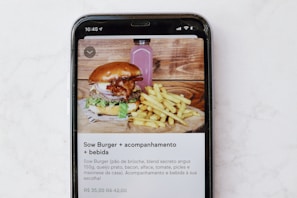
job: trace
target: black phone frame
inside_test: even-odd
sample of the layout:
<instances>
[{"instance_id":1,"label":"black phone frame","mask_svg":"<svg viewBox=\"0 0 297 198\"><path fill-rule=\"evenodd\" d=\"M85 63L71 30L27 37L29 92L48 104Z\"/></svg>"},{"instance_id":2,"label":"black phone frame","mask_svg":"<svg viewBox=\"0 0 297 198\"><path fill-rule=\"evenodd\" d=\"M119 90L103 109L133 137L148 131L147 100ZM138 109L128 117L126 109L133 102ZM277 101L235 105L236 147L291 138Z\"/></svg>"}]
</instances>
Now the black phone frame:
<instances>
[{"instance_id":1,"label":"black phone frame","mask_svg":"<svg viewBox=\"0 0 297 198\"><path fill-rule=\"evenodd\" d=\"M119 14L97 15L87 15L80 18L74 23L71 34L71 89L71 138L72 136L71 145L71 198L78 198L77 160L77 78L77 58L78 40L83 39L85 36L114 35L176 35L195 34L199 37L204 39L205 69L205 131L206 129L205 136L206 142L205 149L205 198L213 198L213 148L212 139L213 133L212 98L212 72L211 49L211 34L210 27L207 21L202 17L200 15L188 13L174 13L170 14ZM104 26L104 31L94 31L86 32L85 27L99 26L97 25ZM177 31L175 30L178 25L182 26L186 25L195 27L194 31L188 31L184 29Z\"/></svg>"}]
</instances>

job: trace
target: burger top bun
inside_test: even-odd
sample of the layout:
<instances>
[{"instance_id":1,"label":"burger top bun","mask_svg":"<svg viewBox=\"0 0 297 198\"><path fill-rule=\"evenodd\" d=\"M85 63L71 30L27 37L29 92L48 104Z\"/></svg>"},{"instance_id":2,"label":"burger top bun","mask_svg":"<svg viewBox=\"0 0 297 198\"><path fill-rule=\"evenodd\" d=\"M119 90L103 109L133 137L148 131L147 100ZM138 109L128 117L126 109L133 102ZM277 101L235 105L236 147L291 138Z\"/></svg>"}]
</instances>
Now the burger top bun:
<instances>
[{"instance_id":1,"label":"burger top bun","mask_svg":"<svg viewBox=\"0 0 297 198\"><path fill-rule=\"evenodd\" d=\"M112 62L97 67L91 74L89 77L89 82L90 84L100 82L109 82L113 80L114 79L121 77L126 77L137 76L141 75L141 71L140 70L136 65L126 62Z\"/></svg>"}]
</instances>

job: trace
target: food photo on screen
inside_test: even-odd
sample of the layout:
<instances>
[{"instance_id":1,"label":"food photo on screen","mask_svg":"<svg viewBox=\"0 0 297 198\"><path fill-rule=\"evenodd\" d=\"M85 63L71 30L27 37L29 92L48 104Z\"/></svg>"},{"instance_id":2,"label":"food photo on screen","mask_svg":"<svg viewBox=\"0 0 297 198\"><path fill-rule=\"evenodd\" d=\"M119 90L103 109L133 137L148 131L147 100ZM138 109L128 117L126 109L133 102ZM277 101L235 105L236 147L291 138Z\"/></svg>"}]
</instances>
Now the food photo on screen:
<instances>
[{"instance_id":1,"label":"food photo on screen","mask_svg":"<svg viewBox=\"0 0 297 198\"><path fill-rule=\"evenodd\" d=\"M168 39L162 38L156 39L82 39L79 43L78 70L78 126L79 132L93 133L116 132L153 132L151 133L174 132L179 133L203 131L205 117L204 114L204 93L203 40L198 38L172 38ZM84 55L83 51L92 45L97 54L90 58ZM112 52L106 52L103 46L108 44L109 48L117 49ZM143 46L139 46L142 40ZM138 54L141 58L136 58Z\"/></svg>"}]
</instances>

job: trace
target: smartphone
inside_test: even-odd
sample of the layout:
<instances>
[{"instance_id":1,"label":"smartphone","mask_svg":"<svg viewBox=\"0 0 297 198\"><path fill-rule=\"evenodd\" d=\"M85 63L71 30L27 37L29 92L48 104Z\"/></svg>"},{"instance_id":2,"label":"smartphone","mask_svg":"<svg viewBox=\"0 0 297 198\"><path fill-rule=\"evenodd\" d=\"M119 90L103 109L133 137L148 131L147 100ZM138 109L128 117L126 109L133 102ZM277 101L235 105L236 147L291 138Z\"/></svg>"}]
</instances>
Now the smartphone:
<instances>
[{"instance_id":1,"label":"smartphone","mask_svg":"<svg viewBox=\"0 0 297 198\"><path fill-rule=\"evenodd\" d=\"M72 35L71 91L72 167L72 198L93 198L97 197L108 198L116 197L125 198L178 198L182 197L193 198L212 198L212 113L211 72L211 37L209 24L200 16L195 14L149 14L123 15L90 15L81 17L73 26Z\"/></svg>"}]
</instances>

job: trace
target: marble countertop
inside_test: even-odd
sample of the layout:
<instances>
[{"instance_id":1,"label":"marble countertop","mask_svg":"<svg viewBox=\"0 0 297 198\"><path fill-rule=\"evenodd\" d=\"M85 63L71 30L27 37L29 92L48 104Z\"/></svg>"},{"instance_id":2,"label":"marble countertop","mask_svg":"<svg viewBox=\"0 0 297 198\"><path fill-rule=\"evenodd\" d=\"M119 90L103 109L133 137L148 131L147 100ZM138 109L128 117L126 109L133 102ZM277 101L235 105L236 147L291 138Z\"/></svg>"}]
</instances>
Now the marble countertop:
<instances>
[{"instance_id":1,"label":"marble countertop","mask_svg":"<svg viewBox=\"0 0 297 198\"><path fill-rule=\"evenodd\" d=\"M48 0L42 1L32 0L22 1L12 0L0 2L1 39L0 52L0 91L0 197L10 198L23 197L61 198L70 196L70 150L69 107L67 99L69 92L70 42L70 34L73 23L82 15L93 13L130 13L187 12L202 14L212 26L214 110L214 195L218 198L246 198L255 197L280 198L297 197L297 109L297 38L297 28L295 20L297 16L297 0L280 0L264 1L254 0L198 1L194 0L172 1L168 4L153 0L144 5L133 0L119 1L106 1L82 0L72 1Z\"/></svg>"}]
</instances>

